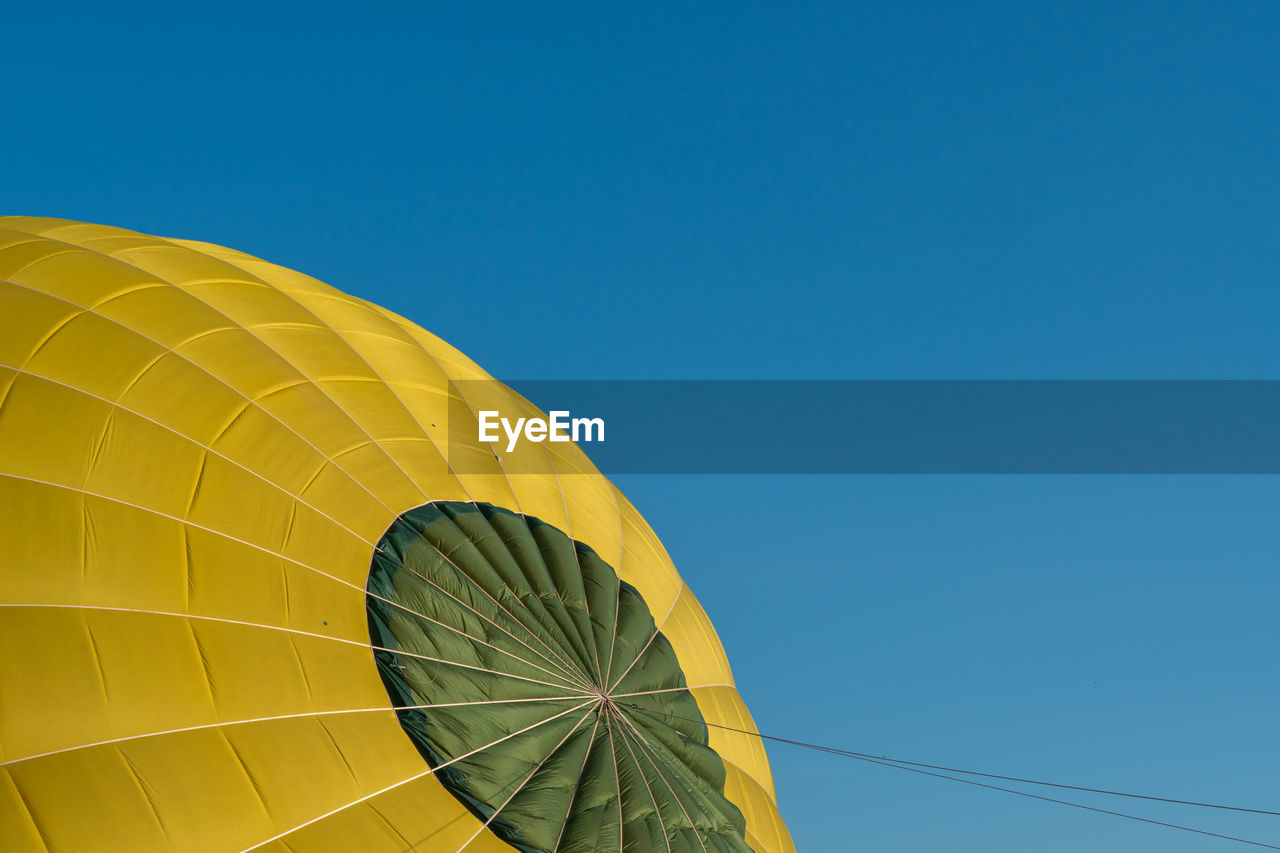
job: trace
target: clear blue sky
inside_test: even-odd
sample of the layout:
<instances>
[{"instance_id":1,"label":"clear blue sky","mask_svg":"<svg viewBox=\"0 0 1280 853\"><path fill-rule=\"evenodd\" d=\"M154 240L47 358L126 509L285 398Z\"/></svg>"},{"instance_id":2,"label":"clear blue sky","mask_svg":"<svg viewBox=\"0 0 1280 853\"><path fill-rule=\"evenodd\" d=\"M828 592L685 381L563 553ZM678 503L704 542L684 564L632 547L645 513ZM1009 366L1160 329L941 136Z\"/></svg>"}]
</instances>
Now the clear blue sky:
<instances>
[{"instance_id":1,"label":"clear blue sky","mask_svg":"<svg viewBox=\"0 0 1280 853\"><path fill-rule=\"evenodd\" d=\"M451 341L500 378L1280 378L1280 6L1273 3L902 4L633 4L633 10L517 5L312 8L309 4L123 5L19 4L6 9L0 207L6 212L67 217L222 243L292 266L403 313ZM761 730L871 752L1000 772L1273 809L1280 807L1277 484L1274 478L1077 477L622 478L619 482L650 519L717 624ZM801 849L969 853L1215 851L1242 847L780 747L771 748L783 812ZM1120 809L1280 844L1280 819L1206 814L1126 803Z\"/></svg>"}]
</instances>

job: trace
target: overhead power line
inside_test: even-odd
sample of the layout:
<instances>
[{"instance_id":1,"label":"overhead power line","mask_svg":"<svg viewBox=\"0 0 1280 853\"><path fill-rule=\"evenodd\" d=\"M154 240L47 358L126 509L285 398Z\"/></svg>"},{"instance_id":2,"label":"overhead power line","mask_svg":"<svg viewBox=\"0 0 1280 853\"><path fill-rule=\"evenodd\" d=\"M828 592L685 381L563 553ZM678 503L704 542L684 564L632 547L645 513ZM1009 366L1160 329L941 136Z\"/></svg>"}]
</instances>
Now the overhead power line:
<instances>
[{"instance_id":1,"label":"overhead power line","mask_svg":"<svg viewBox=\"0 0 1280 853\"><path fill-rule=\"evenodd\" d=\"M869 754L756 732L671 714L629 703L630 708L655 715L709 726L753 737L791 745L892 768L1075 808L1268 849L1280 850L1280 846L1087 805L945 774L952 773L1092 793L1196 807L1275 816L1280 816L1280 811L1267 810L1123 792L1037 780L916 762Z\"/></svg>"}]
</instances>

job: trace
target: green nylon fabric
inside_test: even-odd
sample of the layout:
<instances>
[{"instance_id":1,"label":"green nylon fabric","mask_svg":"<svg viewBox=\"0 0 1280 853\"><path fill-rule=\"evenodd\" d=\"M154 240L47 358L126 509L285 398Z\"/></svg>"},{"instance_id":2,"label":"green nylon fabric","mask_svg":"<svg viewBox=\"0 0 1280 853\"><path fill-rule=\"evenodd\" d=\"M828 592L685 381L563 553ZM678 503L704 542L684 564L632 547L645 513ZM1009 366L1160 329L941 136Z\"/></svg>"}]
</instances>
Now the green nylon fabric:
<instances>
[{"instance_id":1,"label":"green nylon fabric","mask_svg":"<svg viewBox=\"0 0 1280 853\"><path fill-rule=\"evenodd\" d=\"M721 758L708 746L707 729L668 640L659 632L643 598L591 549L543 521L488 504L439 501L403 513L381 539L373 560L365 598L377 666L406 733L445 786L498 837L525 853L591 853L595 851L671 851L675 853L747 853L744 816L723 795L725 772Z\"/></svg>"}]
</instances>

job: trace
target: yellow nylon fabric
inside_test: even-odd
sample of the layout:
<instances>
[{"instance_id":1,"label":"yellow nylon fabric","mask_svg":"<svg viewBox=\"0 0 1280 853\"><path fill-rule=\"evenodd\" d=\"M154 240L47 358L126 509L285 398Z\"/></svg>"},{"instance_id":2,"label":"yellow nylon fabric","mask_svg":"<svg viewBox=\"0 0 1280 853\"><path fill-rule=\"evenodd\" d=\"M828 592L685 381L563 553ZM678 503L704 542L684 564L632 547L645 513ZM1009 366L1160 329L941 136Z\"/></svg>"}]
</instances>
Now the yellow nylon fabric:
<instances>
[{"instance_id":1,"label":"yellow nylon fabric","mask_svg":"<svg viewBox=\"0 0 1280 853\"><path fill-rule=\"evenodd\" d=\"M528 444L499 458L471 434L449 436L450 380L489 378L459 351L407 320L301 274L222 247L61 220L0 216L0 765L0 850L359 851L510 851L434 779L392 712L369 646L363 591L374 544L398 514L431 500L482 500L542 518L592 547L644 596L679 659L708 722L755 731L713 627L645 520L573 444ZM795 850L777 810L768 761L758 739L711 728L711 745L726 759L726 794L746 815L748 842L761 853ZM465 400L472 408L535 409L505 387L488 383L490 400ZM470 474L451 471L444 450L471 455Z\"/></svg>"}]
</instances>

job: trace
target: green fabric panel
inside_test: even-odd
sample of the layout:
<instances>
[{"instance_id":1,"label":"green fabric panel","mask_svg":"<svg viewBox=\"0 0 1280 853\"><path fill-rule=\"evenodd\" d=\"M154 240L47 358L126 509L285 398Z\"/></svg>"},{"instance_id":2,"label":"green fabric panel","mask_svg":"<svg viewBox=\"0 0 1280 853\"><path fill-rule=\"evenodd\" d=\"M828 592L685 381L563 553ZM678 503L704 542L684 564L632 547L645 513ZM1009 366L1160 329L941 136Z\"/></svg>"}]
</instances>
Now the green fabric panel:
<instances>
[{"instance_id":1,"label":"green fabric panel","mask_svg":"<svg viewBox=\"0 0 1280 853\"><path fill-rule=\"evenodd\" d=\"M378 668L404 730L447 789L500 838L525 853L592 853L596 851L671 851L675 853L747 853L744 816L724 796L725 765L708 745L707 729L668 640L658 631L644 599L590 548L543 521L484 503L434 502L402 514L380 540L372 562L366 597L370 634Z\"/></svg>"}]
</instances>

